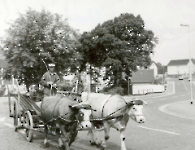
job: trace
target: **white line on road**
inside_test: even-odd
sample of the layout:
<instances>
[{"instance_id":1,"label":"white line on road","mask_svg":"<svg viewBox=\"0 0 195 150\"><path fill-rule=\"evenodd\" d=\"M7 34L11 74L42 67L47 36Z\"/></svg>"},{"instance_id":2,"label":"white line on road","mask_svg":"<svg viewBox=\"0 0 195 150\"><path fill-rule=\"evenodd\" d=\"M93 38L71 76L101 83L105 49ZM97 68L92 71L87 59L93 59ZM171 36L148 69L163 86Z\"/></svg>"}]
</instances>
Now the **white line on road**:
<instances>
[{"instance_id":1,"label":"white line on road","mask_svg":"<svg viewBox=\"0 0 195 150\"><path fill-rule=\"evenodd\" d=\"M190 92L187 88L184 82L185 81L182 81L187 92Z\"/></svg>"},{"instance_id":2,"label":"white line on road","mask_svg":"<svg viewBox=\"0 0 195 150\"><path fill-rule=\"evenodd\" d=\"M181 135L178 133L176 133L164 130L155 129L142 126L137 126L143 128L150 130L161 132L168 133L168 134Z\"/></svg>"},{"instance_id":3,"label":"white line on road","mask_svg":"<svg viewBox=\"0 0 195 150\"><path fill-rule=\"evenodd\" d=\"M7 118L0 118L0 121L3 121Z\"/></svg>"},{"instance_id":4,"label":"white line on road","mask_svg":"<svg viewBox=\"0 0 195 150\"><path fill-rule=\"evenodd\" d=\"M171 94L167 94L165 95L158 96L156 97L151 97L153 98L157 98L164 97L169 95Z\"/></svg>"},{"instance_id":5,"label":"white line on road","mask_svg":"<svg viewBox=\"0 0 195 150\"><path fill-rule=\"evenodd\" d=\"M171 98L175 98L179 96L173 96L175 97L171 97Z\"/></svg>"},{"instance_id":6,"label":"white line on road","mask_svg":"<svg viewBox=\"0 0 195 150\"><path fill-rule=\"evenodd\" d=\"M173 86L173 91L170 93L165 94L167 95L156 96L158 97L151 97L153 98L157 98L164 97L175 94L175 82L173 80L170 84L170 80L169 83L170 85L172 82Z\"/></svg>"},{"instance_id":7,"label":"white line on road","mask_svg":"<svg viewBox=\"0 0 195 150\"><path fill-rule=\"evenodd\" d=\"M185 102L186 100L185 101L175 102L177 103L172 103L160 106L159 109L161 111L170 115L171 115L183 118L193 120L195 120L195 118L187 117L186 116L186 115L181 114L173 112L170 111L165 108L169 105L170 105L178 103Z\"/></svg>"},{"instance_id":8,"label":"white line on road","mask_svg":"<svg viewBox=\"0 0 195 150\"><path fill-rule=\"evenodd\" d=\"M13 125L8 123L4 123L5 125L11 128L15 128L14 127Z\"/></svg>"}]
</instances>

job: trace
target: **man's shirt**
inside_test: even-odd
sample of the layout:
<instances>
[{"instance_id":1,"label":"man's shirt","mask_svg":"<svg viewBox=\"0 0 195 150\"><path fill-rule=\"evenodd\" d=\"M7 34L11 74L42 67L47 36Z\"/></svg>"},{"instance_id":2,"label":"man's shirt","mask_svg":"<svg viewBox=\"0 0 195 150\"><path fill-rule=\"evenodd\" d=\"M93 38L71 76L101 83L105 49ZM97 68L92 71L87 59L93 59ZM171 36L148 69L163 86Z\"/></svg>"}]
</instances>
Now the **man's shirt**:
<instances>
[{"instance_id":1,"label":"man's shirt","mask_svg":"<svg viewBox=\"0 0 195 150\"><path fill-rule=\"evenodd\" d=\"M48 83L53 84L59 85L58 84L60 83L60 79L58 75L56 74L58 73L53 72L55 73L50 73L48 70L43 76L41 82L41 83L44 87L44 95L50 96L50 90L51 90L51 94L51 95L55 95L57 90L54 88L52 88L52 91L51 88L52 87L48 87Z\"/></svg>"}]
</instances>

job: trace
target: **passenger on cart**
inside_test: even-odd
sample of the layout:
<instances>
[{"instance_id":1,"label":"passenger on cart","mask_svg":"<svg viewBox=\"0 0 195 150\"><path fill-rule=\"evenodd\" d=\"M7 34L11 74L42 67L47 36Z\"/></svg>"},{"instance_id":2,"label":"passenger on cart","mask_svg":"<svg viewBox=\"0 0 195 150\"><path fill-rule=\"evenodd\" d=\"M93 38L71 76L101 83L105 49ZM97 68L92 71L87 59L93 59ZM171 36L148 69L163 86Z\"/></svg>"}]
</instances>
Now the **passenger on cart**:
<instances>
[{"instance_id":1,"label":"passenger on cart","mask_svg":"<svg viewBox=\"0 0 195 150\"><path fill-rule=\"evenodd\" d=\"M52 96L56 95L57 91L57 85L60 84L60 79L57 73L55 72L54 71L55 67L55 63L49 63L48 66L48 70L43 76L41 80L41 83L40 84L44 86L44 97L48 96Z\"/></svg>"}]
</instances>

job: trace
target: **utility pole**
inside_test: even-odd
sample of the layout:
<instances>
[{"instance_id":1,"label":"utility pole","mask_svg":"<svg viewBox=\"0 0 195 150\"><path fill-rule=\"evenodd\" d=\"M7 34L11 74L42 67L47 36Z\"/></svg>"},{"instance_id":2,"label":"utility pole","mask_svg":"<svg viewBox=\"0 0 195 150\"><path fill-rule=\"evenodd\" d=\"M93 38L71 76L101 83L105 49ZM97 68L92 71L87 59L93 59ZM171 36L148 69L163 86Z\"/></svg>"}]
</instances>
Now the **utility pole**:
<instances>
[{"instance_id":1,"label":"utility pole","mask_svg":"<svg viewBox=\"0 0 195 150\"><path fill-rule=\"evenodd\" d=\"M190 91L191 95L191 104L193 104L193 100L192 89L192 80L191 67L191 56L190 43L190 26L186 24L181 24L181 26L186 27L188 27L188 34L189 42L188 40L189 48L189 68L190 82L190 87L191 93Z\"/></svg>"}]
</instances>

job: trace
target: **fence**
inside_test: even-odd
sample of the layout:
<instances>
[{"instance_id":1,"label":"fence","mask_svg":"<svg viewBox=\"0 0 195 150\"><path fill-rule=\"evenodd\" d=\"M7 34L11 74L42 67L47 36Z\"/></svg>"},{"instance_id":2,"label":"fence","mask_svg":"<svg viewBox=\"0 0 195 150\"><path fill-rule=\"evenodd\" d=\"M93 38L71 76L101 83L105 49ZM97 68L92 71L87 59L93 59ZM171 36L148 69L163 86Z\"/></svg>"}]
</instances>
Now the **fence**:
<instances>
[{"instance_id":1,"label":"fence","mask_svg":"<svg viewBox=\"0 0 195 150\"><path fill-rule=\"evenodd\" d=\"M140 94L153 93L164 92L165 90L165 86L163 85L159 85L145 84L136 84L138 85L133 85L132 88L132 94Z\"/></svg>"},{"instance_id":2,"label":"fence","mask_svg":"<svg viewBox=\"0 0 195 150\"><path fill-rule=\"evenodd\" d=\"M138 94L142 94L153 93L154 92L153 89L147 89L145 90L138 90Z\"/></svg>"}]
</instances>

